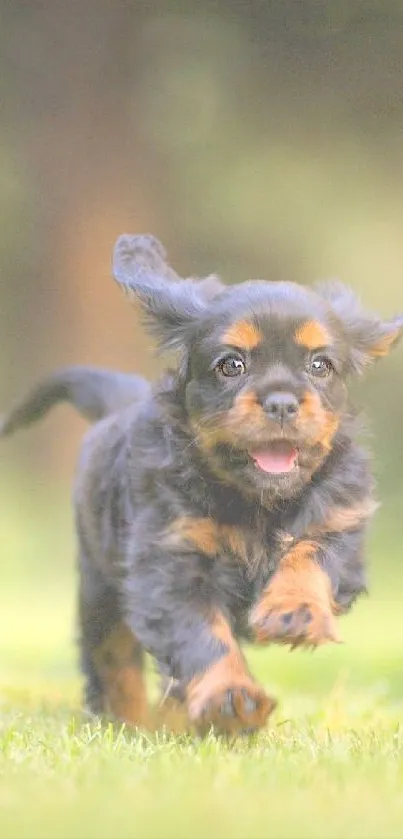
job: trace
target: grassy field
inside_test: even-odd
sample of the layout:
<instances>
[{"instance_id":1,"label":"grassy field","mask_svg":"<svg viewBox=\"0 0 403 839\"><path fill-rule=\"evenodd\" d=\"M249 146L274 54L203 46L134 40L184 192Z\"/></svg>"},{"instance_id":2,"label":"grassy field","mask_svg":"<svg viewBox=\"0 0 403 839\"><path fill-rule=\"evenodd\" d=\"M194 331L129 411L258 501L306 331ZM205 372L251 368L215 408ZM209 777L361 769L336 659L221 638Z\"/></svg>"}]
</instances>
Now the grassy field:
<instances>
[{"instance_id":1,"label":"grassy field","mask_svg":"<svg viewBox=\"0 0 403 839\"><path fill-rule=\"evenodd\" d=\"M383 562L384 538L390 524L383 512L372 542L373 568L372 597L362 601L342 623L343 645L321 649L314 654L274 649L248 651L252 669L280 702L268 730L253 738L225 744L212 736L201 742L192 737L142 734L88 720L80 713L80 682L75 660L74 635L74 572L71 561L72 545L67 512L47 516L25 510L25 527L21 528L21 509L11 511L5 500L0 517L0 525L8 552L0 595L0 834L3 839L70 839L135 837L216 838L292 837L401 839L403 832L403 653L401 610L402 572L399 568L398 543ZM35 574L27 572L40 550ZM62 555L55 558L55 545Z\"/></svg>"}]
</instances>

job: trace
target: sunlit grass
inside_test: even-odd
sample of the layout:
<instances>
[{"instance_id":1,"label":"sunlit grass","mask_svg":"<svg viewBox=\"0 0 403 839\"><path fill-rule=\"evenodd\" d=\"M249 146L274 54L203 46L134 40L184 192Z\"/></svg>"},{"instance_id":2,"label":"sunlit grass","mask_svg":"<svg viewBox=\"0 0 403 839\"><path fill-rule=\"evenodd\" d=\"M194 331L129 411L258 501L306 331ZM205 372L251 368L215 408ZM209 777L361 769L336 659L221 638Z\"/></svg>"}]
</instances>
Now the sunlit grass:
<instances>
[{"instance_id":1,"label":"sunlit grass","mask_svg":"<svg viewBox=\"0 0 403 839\"><path fill-rule=\"evenodd\" d=\"M211 736L204 742L185 736L175 738L162 734L151 736L86 721L78 711L47 698L44 688L44 702L25 707L22 694L15 704L8 700L3 709L0 738L1 760L0 807L3 838L42 837L148 837L295 837L373 837L400 838L403 821L403 732L400 725L401 708L378 702L369 692L359 698L348 691L327 699L326 708L316 699L306 704L288 699L267 732L248 740L226 744Z\"/></svg>"}]
</instances>

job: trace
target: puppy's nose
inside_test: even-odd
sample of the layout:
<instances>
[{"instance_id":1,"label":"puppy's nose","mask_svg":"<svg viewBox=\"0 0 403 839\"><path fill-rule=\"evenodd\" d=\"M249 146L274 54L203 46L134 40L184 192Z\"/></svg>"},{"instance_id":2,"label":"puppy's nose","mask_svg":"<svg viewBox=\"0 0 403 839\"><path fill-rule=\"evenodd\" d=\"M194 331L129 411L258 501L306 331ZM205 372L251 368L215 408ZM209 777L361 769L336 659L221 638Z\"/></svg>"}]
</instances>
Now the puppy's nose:
<instances>
[{"instance_id":1,"label":"puppy's nose","mask_svg":"<svg viewBox=\"0 0 403 839\"><path fill-rule=\"evenodd\" d=\"M281 424L292 421L297 415L299 407L298 399L292 393L286 392L273 392L266 398L264 406L266 412L270 419Z\"/></svg>"}]
</instances>

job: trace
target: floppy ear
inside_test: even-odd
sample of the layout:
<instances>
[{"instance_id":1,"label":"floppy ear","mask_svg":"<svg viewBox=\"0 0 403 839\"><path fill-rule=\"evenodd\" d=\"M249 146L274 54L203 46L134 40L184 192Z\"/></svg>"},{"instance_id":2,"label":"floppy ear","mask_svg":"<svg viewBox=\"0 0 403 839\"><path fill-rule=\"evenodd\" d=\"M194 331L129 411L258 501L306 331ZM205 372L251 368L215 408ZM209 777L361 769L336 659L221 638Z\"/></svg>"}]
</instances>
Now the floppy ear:
<instances>
[{"instance_id":1,"label":"floppy ear","mask_svg":"<svg viewBox=\"0 0 403 839\"><path fill-rule=\"evenodd\" d=\"M360 373L371 362L388 354L403 334L403 315L384 322L378 315L365 311L355 293L348 287L337 280L317 285L317 290L329 303L333 311L341 323L350 351L350 366L352 371Z\"/></svg>"},{"instance_id":2,"label":"floppy ear","mask_svg":"<svg viewBox=\"0 0 403 839\"><path fill-rule=\"evenodd\" d=\"M129 297L140 302L148 324L163 346L167 348L178 348L185 342L191 328L208 310L210 301L225 288L217 278L212 276L199 281L192 279L182 280L167 263L165 250L159 240L150 235L134 235L124 234L119 237L114 247L112 268L114 276Z\"/></svg>"}]
</instances>

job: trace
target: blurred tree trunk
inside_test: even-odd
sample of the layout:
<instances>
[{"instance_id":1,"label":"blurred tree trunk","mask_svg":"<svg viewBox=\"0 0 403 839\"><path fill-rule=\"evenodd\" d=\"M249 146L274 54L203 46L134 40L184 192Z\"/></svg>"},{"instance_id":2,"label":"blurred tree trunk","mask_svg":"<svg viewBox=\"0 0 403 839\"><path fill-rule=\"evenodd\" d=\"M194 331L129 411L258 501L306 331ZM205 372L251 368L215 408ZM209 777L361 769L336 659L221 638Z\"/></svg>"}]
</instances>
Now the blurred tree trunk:
<instances>
[{"instance_id":1,"label":"blurred tree trunk","mask_svg":"<svg viewBox=\"0 0 403 839\"><path fill-rule=\"evenodd\" d=\"M13 395L31 379L32 370L48 370L59 364L85 362L119 366L128 354L127 342L132 344L134 368L149 369L149 362L143 340L135 346L135 314L123 302L110 277L111 250L116 236L127 229L146 230L153 228L153 220L142 183L147 153L130 109L136 82L127 61L137 42L131 3L96 2L87 0L84 4L73 2L49 4L17 4L11 11L11 40L8 45L14 88L8 104L17 103L17 109L10 115L16 131L17 155L19 142L17 131L30 132L32 139L25 160L32 191L30 208L35 220L30 232L37 245L26 250L37 255L37 264L26 264L23 258L9 273L10 297L18 290L19 304L17 309L26 313L22 323L17 324L14 346L10 348L14 372ZM56 453L49 444L49 437L37 454L51 460ZM75 439L63 446L63 458L71 459L71 449L77 444ZM56 311L61 313L50 327L48 320ZM39 309L39 317L31 318L33 307ZM32 348L32 357L26 357L27 346ZM20 329L24 335L24 342L19 341ZM20 345L25 356L19 358Z\"/></svg>"}]
</instances>

